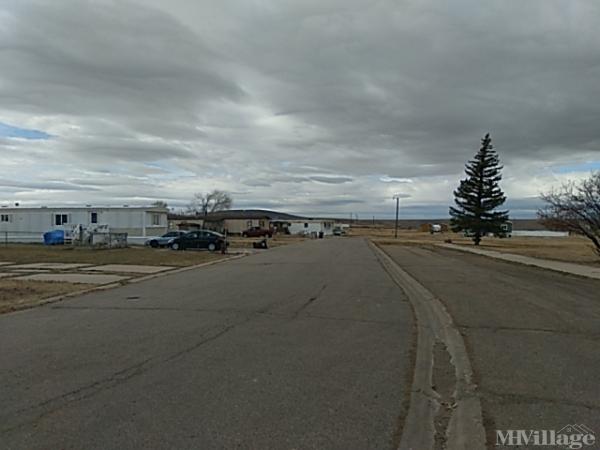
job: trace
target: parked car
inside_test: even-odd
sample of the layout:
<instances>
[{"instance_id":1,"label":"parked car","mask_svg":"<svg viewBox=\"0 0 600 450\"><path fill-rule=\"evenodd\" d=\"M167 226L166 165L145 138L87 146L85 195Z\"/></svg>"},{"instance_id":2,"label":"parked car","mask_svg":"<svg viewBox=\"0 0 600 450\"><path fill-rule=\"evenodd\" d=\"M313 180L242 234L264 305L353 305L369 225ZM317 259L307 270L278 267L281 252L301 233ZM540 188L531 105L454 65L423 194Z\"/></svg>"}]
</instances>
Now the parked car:
<instances>
[{"instance_id":1,"label":"parked car","mask_svg":"<svg viewBox=\"0 0 600 450\"><path fill-rule=\"evenodd\" d=\"M205 248L210 251L214 251L224 249L227 245L225 236L216 232L208 230L200 230L196 231L192 231L180 236L170 239L167 246L173 250L200 249Z\"/></svg>"},{"instance_id":2,"label":"parked car","mask_svg":"<svg viewBox=\"0 0 600 450\"><path fill-rule=\"evenodd\" d=\"M153 248L166 247L171 239L177 237L184 235L187 232L183 231L171 231L159 237L154 237L149 239L145 241L145 245L153 247Z\"/></svg>"},{"instance_id":3,"label":"parked car","mask_svg":"<svg viewBox=\"0 0 600 450\"><path fill-rule=\"evenodd\" d=\"M273 233L273 229L267 229L260 227L252 227L242 232L242 236L245 237L272 237Z\"/></svg>"}]
</instances>

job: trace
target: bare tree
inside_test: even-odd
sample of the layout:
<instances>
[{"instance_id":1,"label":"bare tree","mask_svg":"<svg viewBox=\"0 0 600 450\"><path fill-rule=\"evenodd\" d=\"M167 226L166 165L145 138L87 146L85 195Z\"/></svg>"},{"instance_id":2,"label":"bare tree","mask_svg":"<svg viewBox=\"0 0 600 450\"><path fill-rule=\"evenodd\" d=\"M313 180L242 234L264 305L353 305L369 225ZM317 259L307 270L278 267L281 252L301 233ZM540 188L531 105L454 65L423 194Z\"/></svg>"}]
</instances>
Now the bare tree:
<instances>
[{"instance_id":1,"label":"bare tree","mask_svg":"<svg viewBox=\"0 0 600 450\"><path fill-rule=\"evenodd\" d=\"M580 183L570 182L548 193L543 193L540 197L548 204L538 212L538 216L547 228L568 231L583 235L592 241L596 251L600 256L600 172L598 172Z\"/></svg>"},{"instance_id":2,"label":"bare tree","mask_svg":"<svg viewBox=\"0 0 600 450\"><path fill-rule=\"evenodd\" d=\"M160 200L156 200L158 201L153 202L151 206L156 207L164 208L168 208L168 206L167 202Z\"/></svg>"},{"instance_id":3,"label":"bare tree","mask_svg":"<svg viewBox=\"0 0 600 450\"><path fill-rule=\"evenodd\" d=\"M188 207L188 212L199 215L203 215L205 216L210 213L227 210L232 207L233 201L230 195L224 191L214 190L208 193L195 193L192 201Z\"/></svg>"}]
</instances>

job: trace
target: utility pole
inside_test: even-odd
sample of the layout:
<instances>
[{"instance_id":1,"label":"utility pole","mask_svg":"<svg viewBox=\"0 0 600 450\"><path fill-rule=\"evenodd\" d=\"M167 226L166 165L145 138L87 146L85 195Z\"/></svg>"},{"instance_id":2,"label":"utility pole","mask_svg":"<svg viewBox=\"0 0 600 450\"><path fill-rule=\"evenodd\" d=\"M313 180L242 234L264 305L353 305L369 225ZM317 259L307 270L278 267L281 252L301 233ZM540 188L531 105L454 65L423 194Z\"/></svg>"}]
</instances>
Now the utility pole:
<instances>
[{"instance_id":1,"label":"utility pole","mask_svg":"<svg viewBox=\"0 0 600 450\"><path fill-rule=\"evenodd\" d=\"M399 208L399 203L400 197L401 196L397 195L392 198L396 199L396 207L395 226L395 232L394 237L397 238L398 236L398 228Z\"/></svg>"}]
</instances>

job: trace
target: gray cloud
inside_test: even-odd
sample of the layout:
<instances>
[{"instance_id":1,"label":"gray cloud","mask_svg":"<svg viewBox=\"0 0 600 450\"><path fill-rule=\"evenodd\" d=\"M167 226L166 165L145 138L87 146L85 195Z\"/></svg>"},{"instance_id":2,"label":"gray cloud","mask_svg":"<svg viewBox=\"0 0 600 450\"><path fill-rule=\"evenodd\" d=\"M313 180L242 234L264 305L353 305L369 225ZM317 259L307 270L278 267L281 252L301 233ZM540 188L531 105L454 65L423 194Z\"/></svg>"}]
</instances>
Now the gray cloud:
<instances>
[{"instance_id":1,"label":"gray cloud","mask_svg":"<svg viewBox=\"0 0 600 450\"><path fill-rule=\"evenodd\" d=\"M0 188L3 188L7 190L18 191L25 189L26 190L62 191L96 190L97 188L80 186L76 184L52 181L44 182L24 181L20 181L12 179L0 179Z\"/></svg>"},{"instance_id":2,"label":"gray cloud","mask_svg":"<svg viewBox=\"0 0 600 450\"><path fill-rule=\"evenodd\" d=\"M351 182L353 179L349 177L337 176L339 177L331 176L312 176L311 175L310 180L316 181L320 183L331 184L339 184Z\"/></svg>"},{"instance_id":3,"label":"gray cloud","mask_svg":"<svg viewBox=\"0 0 600 450\"><path fill-rule=\"evenodd\" d=\"M19 128L41 130L53 136L53 140L29 142L0 136L0 155L5 173L18 173L19 182L0 184L0 198L38 204L59 201L48 186L71 188L70 202L145 202L153 198L167 199L174 205L184 205L194 192L216 188L236 192L236 205L343 214L360 209L362 214L389 214L391 197L400 189L407 195L405 210L425 215L446 209L467 159L475 153L481 136L490 131L505 167L505 186L515 210L533 211L529 200L541 190L576 174L556 174L554 168L600 160L600 84L600 39L597 29L600 7L593 1L564 2L539 0L523 2L461 0L450 4L433 0L331 1L194 2L183 0L116 1L34 0L26 2L8 2L0 6L0 57L9 63L0 67L0 122Z\"/></svg>"}]
</instances>

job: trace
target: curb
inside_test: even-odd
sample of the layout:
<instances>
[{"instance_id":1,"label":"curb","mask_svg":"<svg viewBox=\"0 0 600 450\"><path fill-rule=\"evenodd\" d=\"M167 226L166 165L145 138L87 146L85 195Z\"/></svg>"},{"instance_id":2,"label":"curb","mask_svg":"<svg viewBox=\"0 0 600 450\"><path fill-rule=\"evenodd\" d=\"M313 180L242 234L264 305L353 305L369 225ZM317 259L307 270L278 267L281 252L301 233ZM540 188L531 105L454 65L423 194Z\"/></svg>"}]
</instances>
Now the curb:
<instances>
[{"instance_id":1,"label":"curb","mask_svg":"<svg viewBox=\"0 0 600 450\"><path fill-rule=\"evenodd\" d=\"M223 258L191 266L188 266L180 268L156 273L128 280L124 280L121 284L133 284L167 275L185 272L188 271L204 267L218 264L223 263L229 261L240 259L249 255L243 254L237 255Z\"/></svg>"}]
</instances>

